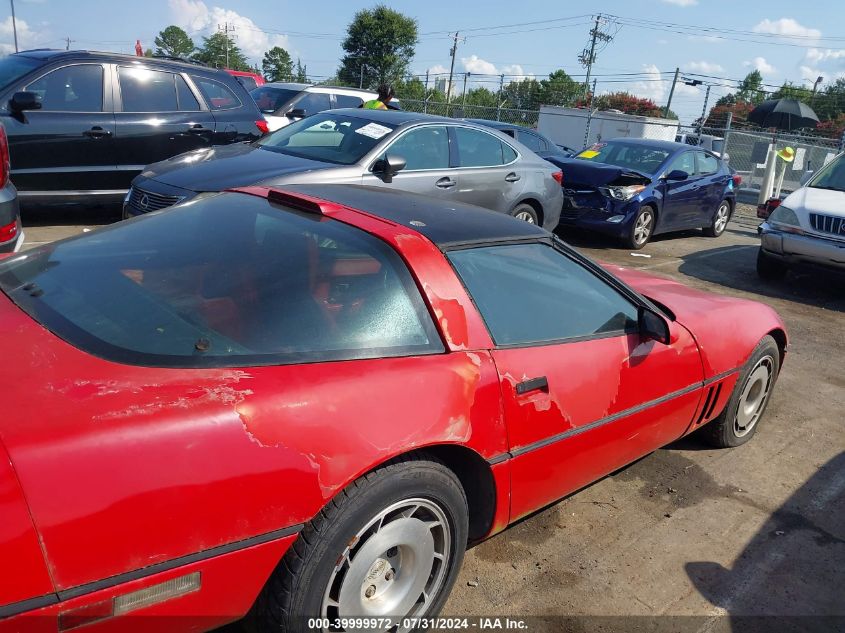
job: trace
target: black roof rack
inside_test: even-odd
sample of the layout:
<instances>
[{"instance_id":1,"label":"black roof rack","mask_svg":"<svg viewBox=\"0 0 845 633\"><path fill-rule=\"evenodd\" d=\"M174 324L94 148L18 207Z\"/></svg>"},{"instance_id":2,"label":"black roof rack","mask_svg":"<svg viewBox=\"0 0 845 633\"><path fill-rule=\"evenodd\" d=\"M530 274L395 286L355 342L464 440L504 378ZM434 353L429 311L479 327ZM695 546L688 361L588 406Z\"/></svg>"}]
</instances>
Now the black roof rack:
<instances>
[{"instance_id":1,"label":"black roof rack","mask_svg":"<svg viewBox=\"0 0 845 633\"><path fill-rule=\"evenodd\" d=\"M177 56L160 54L153 53L152 58L157 59L162 59L172 61L176 61L186 63L193 64L206 67L209 65L199 60Z\"/></svg>"}]
</instances>

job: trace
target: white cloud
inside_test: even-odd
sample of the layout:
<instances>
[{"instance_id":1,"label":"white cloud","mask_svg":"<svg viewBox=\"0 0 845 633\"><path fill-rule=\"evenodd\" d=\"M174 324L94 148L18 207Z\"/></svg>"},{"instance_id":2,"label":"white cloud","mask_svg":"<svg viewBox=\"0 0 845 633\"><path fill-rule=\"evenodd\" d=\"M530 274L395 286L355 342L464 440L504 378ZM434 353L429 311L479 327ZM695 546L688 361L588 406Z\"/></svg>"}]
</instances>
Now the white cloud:
<instances>
[{"instance_id":1,"label":"white cloud","mask_svg":"<svg viewBox=\"0 0 845 633\"><path fill-rule=\"evenodd\" d=\"M798 68L801 74L802 80L811 84L815 83L816 79L820 76L824 76L824 73L820 69L804 65L802 65Z\"/></svg>"},{"instance_id":2,"label":"white cloud","mask_svg":"<svg viewBox=\"0 0 845 633\"><path fill-rule=\"evenodd\" d=\"M720 64L704 61L692 61L684 64L684 70L691 72L709 73L724 72L724 68Z\"/></svg>"},{"instance_id":3,"label":"white cloud","mask_svg":"<svg viewBox=\"0 0 845 633\"><path fill-rule=\"evenodd\" d=\"M686 7L693 6L698 4L698 0L662 0L662 2L682 7Z\"/></svg>"},{"instance_id":4,"label":"white cloud","mask_svg":"<svg viewBox=\"0 0 845 633\"><path fill-rule=\"evenodd\" d=\"M656 65L652 64L641 65L646 76L645 80L634 82L631 87L631 92L637 96L651 99L658 105L662 105L667 95L665 81L660 81L664 78Z\"/></svg>"},{"instance_id":5,"label":"white cloud","mask_svg":"<svg viewBox=\"0 0 845 633\"><path fill-rule=\"evenodd\" d=\"M752 67L757 70L762 74L771 74L776 72L776 68L767 62L765 58L758 56L749 61L743 61L743 67Z\"/></svg>"},{"instance_id":6,"label":"white cloud","mask_svg":"<svg viewBox=\"0 0 845 633\"><path fill-rule=\"evenodd\" d=\"M820 30L815 29L803 26L794 19L790 18L782 18L777 20L773 20L765 19L752 28L754 32L793 37L819 38L822 34Z\"/></svg>"},{"instance_id":7,"label":"white cloud","mask_svg":"<svg viewBox=\"0 0 845 633\"><path fill-rule=\"evenodd\" d=\"M197 34L208 36L217 31L219 25L226 23L235 28L236 44L247 57L260 61L266 51L275 46L280 46L289 50L289 42L287 36L267 33L257 26L250 18L243 16L232 10L214 6L210 8L201 0L169 0L170 11L177 24L187 30L192 37Z\"/></svg>"},{"instance_id":8,"label":"white cloud","mask_svg":"<svg viewBox=\"0 0 845 633\"><path fill-rule=\"evenodd\" d=\"M811 64L816 64L834 60L845 60L845 49L839 50L823 50L812 48L807 50L804 60Z\"/></svg>"},{"instance_id":9,"label":"white cloud","mask_svg":"<svg viewBox=\"0 0 845 633\"><path fill-rule=\"evenodd\" d=\"M17 18L15 22L17 29L18 46L20 50L25 50L42 46L45 40L49 39L49 34L45 31L33 30L24 19ZM0 55L7 54L15 53L13 27L11 15L0 22Z\"/></svg>"},{"instance_id":10,"label":"white cloud","mask_svg":"<svg viewBox=\"0 0 845 633\"><path fill-rule=\"evenodd\" d=\"M469 57L461 58L461 63L463 64L464 70L471 73L496 75L500 73L494 64L478 57L478 56L474 54Z\"/></svg>"},{"instance_id":11,"label":"white cloud","mask_svg":"<svg viewBox=\"0 0 845 633\"><path fill-rule=\"evenodd\" d=\"M448 75L449 69L442 65L438 64L427 69L431 77L441 75Z\"/></svg>"}]
</instances>

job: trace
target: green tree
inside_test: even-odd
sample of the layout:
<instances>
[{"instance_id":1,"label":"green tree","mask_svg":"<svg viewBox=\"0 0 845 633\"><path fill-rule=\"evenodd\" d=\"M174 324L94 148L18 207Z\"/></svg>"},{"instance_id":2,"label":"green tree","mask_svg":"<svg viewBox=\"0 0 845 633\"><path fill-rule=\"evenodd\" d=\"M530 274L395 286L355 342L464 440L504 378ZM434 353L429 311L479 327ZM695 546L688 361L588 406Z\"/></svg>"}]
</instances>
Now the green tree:
<instances>
[{"instance_id":1,"label":"green tree","mask_svg":"<svg viewBox=\"0 0 845 633\"><path fill-rule=\"evenodd\" d=\"M269 81L291 81L293 74L293 62L289 53L282 47L276 46L265 53L262 62L262 66L264 77Z\"/></svg>"},{"instance_id":2,"label":"green tree","mask_svg":"<svg viewBox=\"0 0 845 633\"><path fill-rule=\"evenodd\" d=\"M195 55L196 59L210 66L250 72L251 68L245 56L231 37L220 31L208 37L204 37L202 46ZM228 45L228 66L227 63L227 43Z\"/></svg>"},{"instance_id":3,"label":"green tree","mask_svg":"<svg viewBox=\"0 0 845 633\"><path fill-rule=\"evenodd\" d=\"M374 9L358 11L347 29L347 35L342 44L345 53L338 72L338 78L346 84L358 86L363 75L363 86L371 88L383 83L398 84L403 78L414 55L418 34L416 21L384 5L378 5Z\"/></svg>"},{"instance_id":4,"label":"green tree","mask_svg":"<svg viewBox=\"0 0 845 633\"><path fill-rule=\"evenodd\" d=\"M170 25L160 32L155 38L156 54L177 57L189 58L194 52L196 47L193 41L184 30L175 25Z\"/></svg>"},{"instance_id":5,"label":"green tree","mask_svg":"<svg viewBox=\"0 0 845 633\"><path fill-rule=\"evenodd\" d=\"M496 108L498 104L498 99L497 94L484 87L478 87L467 90L466 101L467 105L481 106L491 108Z\"/></svg>"},{"instance_id":6,"label":"green tree","mask_svg":"<svg viewBox=\"0 0 845 633\"><path fill-rule=\"evenodd\" d=\"M503 87L502 94L502 100L506 102L506 107L518 109L537 109L540 104L541 85L537 80L529 78L523 78L522 80L510 82Z\"/></svg>"},{"instance_id":7,"label":"green tree","mask_svg":"<svg viewBox=\"0 0 845 633\"><path fill-rule=\"evenodd\" d=\"M307 66L302 64L299 58L297 58L294 73L293 80L300 83L309 83L307 75Z\"/></svg>"},{"instance_id":8,"label":"green tree","mask_svg":"<svg viewBox=\"0 0 845 633\"><path fill-rule=\"evenodd\" d=\"M763 87L763 83L762 76L759 70L755 70L748 73L744 79L740 82L739 87L736 93L736 100L757 104L761 102L765 99L765 91Z\"/></svg>"},{"instance_id":9,"label":"green tree","mask_svg":"<svg viewBox=\"0 0 845 633\"><path fill-rule=\"evenodd\" d=\"M571 106L582 96L582 84L575 82L564 70L560 69L550 73L548 78L540 81L539 90L539 94L537 98L538 104L561 106Z\"/></svg>"}]
</instances>

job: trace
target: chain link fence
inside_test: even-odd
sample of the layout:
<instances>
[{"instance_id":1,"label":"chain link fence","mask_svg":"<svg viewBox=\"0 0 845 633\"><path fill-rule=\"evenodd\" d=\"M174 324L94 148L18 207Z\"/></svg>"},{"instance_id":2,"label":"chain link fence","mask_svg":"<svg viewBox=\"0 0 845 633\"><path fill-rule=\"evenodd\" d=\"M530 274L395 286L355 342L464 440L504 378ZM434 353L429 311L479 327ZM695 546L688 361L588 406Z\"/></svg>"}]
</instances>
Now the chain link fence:
<instances>
[{"instance_id":1,"label":"chain link fence","mask_svg":"<svg viewBox=\"0 0 845 633\"><path fill-rule=\"evenodd\" d=\"M404 110L454 118L471 118L498 121L535 128L538 122L539 111L496 107L481 106L468 104L464 105L458 100L449 104L443 102L402 99L400 95L401 106Z\"/></svg>"}]
</instances>

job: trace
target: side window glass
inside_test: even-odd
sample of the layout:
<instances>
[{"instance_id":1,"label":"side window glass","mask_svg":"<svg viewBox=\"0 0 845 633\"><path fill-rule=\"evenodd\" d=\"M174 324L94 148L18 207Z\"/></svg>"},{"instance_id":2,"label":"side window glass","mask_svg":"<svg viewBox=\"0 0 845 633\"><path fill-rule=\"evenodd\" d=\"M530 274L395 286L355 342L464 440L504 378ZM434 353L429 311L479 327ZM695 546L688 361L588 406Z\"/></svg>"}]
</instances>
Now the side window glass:
<instances>
[{"instance_id":1,"label":"side window glass","mask_svg":"<svg viewBox=\"0 0 845 633\"><path fill-rule=\"evenodd\" d=\"M210 109L215 110L220 110L237 108L241 105L241 101L229 88L214 80L199 76L191 75L191 77L200 90Z\"/></svg>"},{"instance_id":2,"label":"side window glass","mask_svg":"<svg viewBox=\"0 0 845 633\"><path fill-rule=\"evenodd\" d=\"M685 172L691 176L695 176L696 172L695 158L693 152L685 152L674 159L666 171L666 173L676 170L680 170Z\"/></svg>"},{"instance_id":3,"label":"side window glass","mask_svg":"<svg viewBox=\"0 0 845 633\"><path fill-rule=\"evenodd\" d=\"M173 112L179 110L178 105L174 77L172 73L142 68L120 67L118 70L123 112Z\"/></svg>"},{"instance_id":4,"label":"side window glass","mask_svg":"<svg viewBox=\"0 0 845 633\"><path fill-rule=\"evenodd\" d=\"M305 93L305 95L293 105L293 107L305 110L306 115L310 115L331 109L330 95L327 93Z\"/></svg>"},{"instance_id":5,"label":"side window glass","mask_svg":"<svg viewBox=\"0 0 845 633\"><path fill-rule=\"evenodd\" d=\"M48 111L71 112L103 112L103 66L92 64L84 64L64 67L55 70L26 86L24 90L37 93L42 104L42 110Z\"/></svg>"},{"instance_id":6,"label":"side window glass","mask_svg":"<svg viewBox=\"0 0 845 633\"><path fill-rule=\"evenodd\" d=\"M359 97L339 94L335 94L336 104L336 108L358 108L363 104L363 100Z\"/></svg>"},{"instance_id":7,"label":"side window glass","mask_svg":"<svg viewBox=\"0 0 845 633\"><path fill-rule=\"evenodd\" d=\"M703 152L697 152L698 164L698 171L699 175L707 175L715 173L718 171L718 161L715 157Z\"/></svg>"},{"instance_id":8,"label":"side window glass","mask_svg":"<svg viewBox=\"0 0 845 633\"><path fill-rule=\"evenodd\" d=\"M525 132L519 131L517 140L524 145L533 151L539 151L541 150L539 137L529 132Z\"/></svg>"},{"instance_id":9,"label":"side window glass","mask_svg":"<svg viewBox=\"0 0 845 633\"><path fill-rule=\"evenodd\" d=\"M506 144L502 143L503 161L504 164L508 164L512 162L517 159L517 154L515 150Z\"/></svg>"},{"instance_id":10,"label":"side window glass","mask_svg":"<svg viewBox=\"0 0 845 633\"><path fill-rule=\"evenodd\" d=\"M248 91L254 90L258 86L254 78L246 76L236 76L236 78L243 87Z\"/></svg>"},{"instance_id":11,"label":"side window glass","mask_svg":"<svg viewBox=\"0 0 845 633\"><path fill-rule=\"evenodd\" d=\"M427 126L409 131L394 142L386 151L406 159L406 167L404 171L432 169L447 169L449 165L449 148L447 127L443 126Z\"/></svg>"},{"instance_id":12,"label":"side window glass","mask_svg":"<svg viewBox=\"0 0 845 633\"><path fill-rule=\"evenodd\" d=\"M614 288L575 261L547 244L527 244L484 247L449 252L448 256L478 308L496 344L500 346L541 343L583 337L613 335L635 330L637 326L637 307Z\"/></svg>"},{"instance_id":13,"label":"side window glass","mask_svg":"<svg viewBox=\"0 0 845 633\"><path fill-rule=\"evenodd\" d=\"M197 111L201 110L200 105L196 98L181 75L175 75L178 101L178 106L180 111Z\"/></svg>"},{"instance_id":14,"label":"side window glass","mask_svg":"<svg viewBox=\"0 0 845 633\"><path fill-rule=\"evenodd\" d=\"M455 129L460 160L459 167L481 167L502 165L504 161L503 150L503 144L495 136L478 130L461 127L456 127Z\"/></svg>"}]
</instances>

